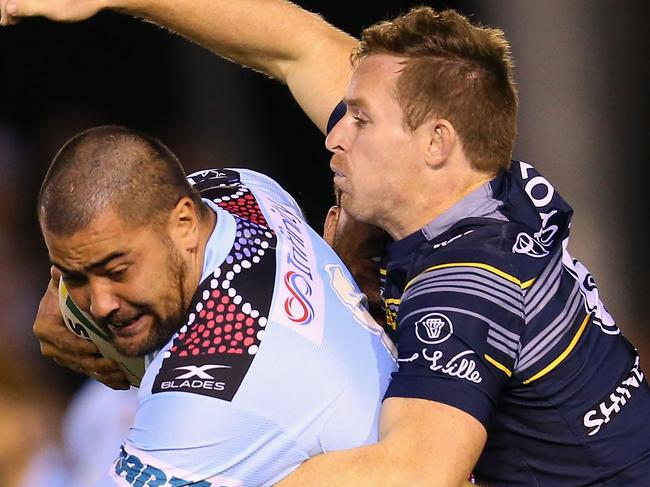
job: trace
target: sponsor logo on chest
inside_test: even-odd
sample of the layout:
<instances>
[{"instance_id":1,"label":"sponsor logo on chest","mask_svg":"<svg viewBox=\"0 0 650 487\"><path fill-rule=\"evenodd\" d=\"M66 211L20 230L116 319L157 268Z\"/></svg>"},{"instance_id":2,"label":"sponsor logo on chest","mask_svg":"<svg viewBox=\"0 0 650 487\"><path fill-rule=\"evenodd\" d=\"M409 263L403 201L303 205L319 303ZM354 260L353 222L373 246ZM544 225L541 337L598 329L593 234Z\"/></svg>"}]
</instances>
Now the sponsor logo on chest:
<instances>
[{"instance_id":1,"label":"sponsor logo on chest","mask_svg":"<svg viewBox=\"0 0 650 487\"><path fill-rule=\"evenodd\" d=\"M306 224L293 208L278 202L262 194L259 199L263 202L268 212L269 223L278 236L278 248L279 256L278 275L281 281L276 281L276 295L273 302L270 318L318 345L322 342L324 323L324 293L322 280L318 273L317 262L312 243Z\"/></svg>"}]
</instances>

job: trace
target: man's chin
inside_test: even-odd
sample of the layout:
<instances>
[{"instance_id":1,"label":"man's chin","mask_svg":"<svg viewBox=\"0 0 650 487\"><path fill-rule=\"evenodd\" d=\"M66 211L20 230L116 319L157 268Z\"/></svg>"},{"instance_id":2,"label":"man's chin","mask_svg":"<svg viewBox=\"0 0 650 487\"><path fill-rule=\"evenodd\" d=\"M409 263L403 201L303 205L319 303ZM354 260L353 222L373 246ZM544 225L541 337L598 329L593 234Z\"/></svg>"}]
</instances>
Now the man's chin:
<instances>
[{"instance_id":1,"label":"man's chin","mask_svg":"<svg viewBox=\"0 0 650 487\"><path fill-rule=\"evenodd\" d=\"M155 352L163 347L171 337L173 333L168 334L168 336L162 336L162 334L150 331L142 336L138 335L134 336L113 336L111 343L118 352L124 356L133 358L138 357L142 357L148 354Z\"/></svg>"},{"instance_id":2,"label":"man's chin","mask_svg":"<svg viewBox=\"0 0 650 487\"><path fill-rule=\"evenodd\" d=\"M159 349L158 344L146 339L137 341L133 338L119 338L112 341L114 347L122 356L133 358L142 357Z\"/></svg>"}]
</instances>

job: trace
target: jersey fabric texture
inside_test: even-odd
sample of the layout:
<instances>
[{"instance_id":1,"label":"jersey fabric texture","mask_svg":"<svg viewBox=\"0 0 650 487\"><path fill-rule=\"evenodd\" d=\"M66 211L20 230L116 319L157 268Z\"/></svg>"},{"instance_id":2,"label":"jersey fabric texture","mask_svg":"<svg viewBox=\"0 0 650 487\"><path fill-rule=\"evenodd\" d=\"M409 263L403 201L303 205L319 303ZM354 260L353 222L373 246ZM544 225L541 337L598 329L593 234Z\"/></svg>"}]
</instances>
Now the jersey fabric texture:
<instances>
[{"instance_id":1,"label":"jersey fabric texture","mask_svg":"<svg viewBox=\"0 0 650 487\"><path fill-rule=\"evenodd\" d=\"M511 168L473 192L419 231L388 246L385 268L384 297L388 322L399 352L399 371L394 374L386 396L423 398L457 407L479 420L488 431L487 443L474 472L478 482L493 486L650 486L650 390L639 365L638 353L622 335L601 301L594 280L585 267L567 252L571 210L547 180L528 163L513 161Z\"/></svg>"},{"instance_id":2,"label":"jersey fabric texture","mask_svg":"<svg viewBox=\"0 0 650 487\"><path fill-rule=\"evenodd\" d=\"M365 310L361 293L338 257L306 223L294 199L272 180L253 171L220 169L197 172L188 178L217 216L216 226L207 244L202 278L186 317L186 322L146 369L139 393L137 413L126 442L102 485L169 486L267 486L279 481L306 459L320 453L376 442L380 403L396 365L391 343Z\"/></svg>"}]
</instances>

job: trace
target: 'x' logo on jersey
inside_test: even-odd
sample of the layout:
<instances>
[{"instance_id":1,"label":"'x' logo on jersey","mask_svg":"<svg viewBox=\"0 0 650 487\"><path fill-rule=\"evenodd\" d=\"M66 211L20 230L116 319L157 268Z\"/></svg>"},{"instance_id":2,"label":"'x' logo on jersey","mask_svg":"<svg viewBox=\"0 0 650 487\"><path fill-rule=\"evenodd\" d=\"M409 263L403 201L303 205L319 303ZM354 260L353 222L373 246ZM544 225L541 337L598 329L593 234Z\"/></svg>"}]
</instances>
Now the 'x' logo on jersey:
<instances>
[{"instance_id":1,"label":"'x' logo on jersey","mask_svg":"<svg viewBox=\"0 0 650 487\"><path fill-rule=\"evenodd\" d=\"M202 379L214 379L214 377L205 372L212 369L225 368L231 368L230 366L220 365L207 364L199 367L191 365L186 366L176 367L176 370L186 370L189 372L176 377L176 379L188 379L196 376Z\"/></svg>"}]
</instances>

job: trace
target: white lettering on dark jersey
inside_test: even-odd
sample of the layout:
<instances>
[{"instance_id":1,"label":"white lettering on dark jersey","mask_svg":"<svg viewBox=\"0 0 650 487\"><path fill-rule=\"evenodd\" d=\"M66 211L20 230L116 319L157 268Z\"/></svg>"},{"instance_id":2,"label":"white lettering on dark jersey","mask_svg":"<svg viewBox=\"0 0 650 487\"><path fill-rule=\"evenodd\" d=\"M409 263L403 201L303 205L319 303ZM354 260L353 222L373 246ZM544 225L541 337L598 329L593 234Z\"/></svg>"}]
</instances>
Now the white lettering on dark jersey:
<instances>
[{"instance_id":1,"label":"white lettering on dark jersey","mask_svg":"<svg viewBox=\"0 0 650 487\"><path fill-rule=\"evenodd\" d=\"M610 421L614 415L618 414L631 398L633 392L640 387L643 382L644 376L639 367L639 357L637 356L634 365L627 378L622 381L609 395L606 399L585 414L583 418L583 424L588 430L587 434L591 436L595 435L600 431L602 426Z\"/></svg>"},{"instance_id":2,"label":"white lettering on dark jersey","mask_svg":"<svg viewBox=\"0 0 650 487\"><path fill-rule=\"evenodd\" d=\"M213 380L200 380L187 380L179 381L175 380L169 381L163 381L161 384L161 390L171 390L183 388L212 390L221 391L225 390L226 383Z\"/></svg>"},{"instance_id":3,"label":"white lettering on dark jersey","mask_svg":"<svg viewBox=\"0 0 650 487\"><path fill-rule=\"evenodd\" d=\"M538 258L546 257L549 253L549 249L553 244L555 236L558 231L557 225L548 225L549 220L557 211L557 209L547 213L543 212L538 212L542 222L540 229L532 235L522 232L518 234L517 238L512 250L513 252L527 255L531 257ZM536 208L540 209L546 206L552 201L555 191L554 187L542 176L536 175L531 178L529 172L534 167L522 161L520 164L521 176L524 181L527 181L524 190Z\"/></svg>"},{"instance_id":4,"label":"white lettering on dark jersey","mask_svg":"<svg viewBox=\"0 0 650 487\"><path fill-rule=\"evenodd\" d=\"M427 355L427 349L422 349L422 356L432 364L428 367L433 371L438 371L447 375L467 380L471 382L478 383L482 383L482 378L480 374L476 369L476 362L472 359L464 358L468 355L472 355L475 353L471 350L467 350L459 353L454 356L443 365L439 363L443 356L443 352L439 350L435 350L431 355Z\"/></svg>"},{"instance_id":5,"label":"white lettering on dark jersey","mask_svg":"<svg viewBox=\"0 0 650 487\"><path fill-rule=\"evenodd\" d=\"M593 323L599 327L603 333L610 335L616 335L620 333L620 329L616 325L614 320L602 302L599 295L599 291L592 276L584 265L579 261L571 257L567 250L567 240L563 244L563 253L562 260L564 268L578 281L581 294L584 296L584 305L587 313L593 313Z\"/></svg>"}]
</instances>

